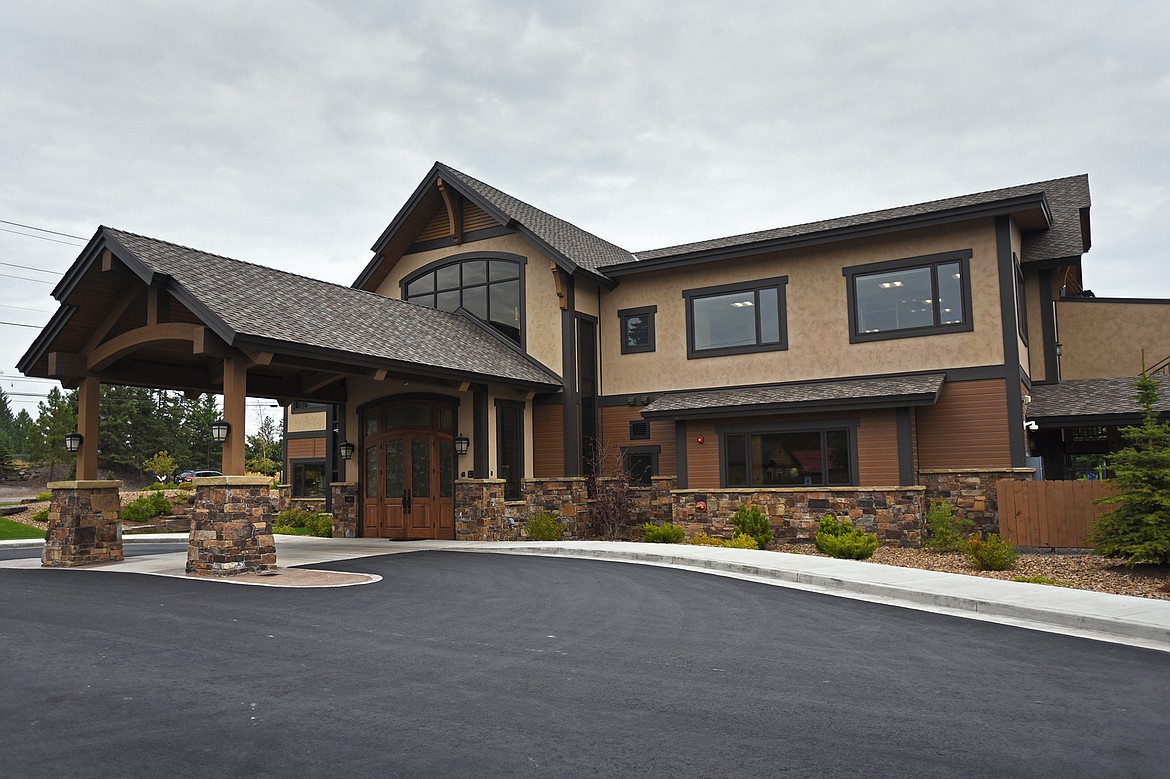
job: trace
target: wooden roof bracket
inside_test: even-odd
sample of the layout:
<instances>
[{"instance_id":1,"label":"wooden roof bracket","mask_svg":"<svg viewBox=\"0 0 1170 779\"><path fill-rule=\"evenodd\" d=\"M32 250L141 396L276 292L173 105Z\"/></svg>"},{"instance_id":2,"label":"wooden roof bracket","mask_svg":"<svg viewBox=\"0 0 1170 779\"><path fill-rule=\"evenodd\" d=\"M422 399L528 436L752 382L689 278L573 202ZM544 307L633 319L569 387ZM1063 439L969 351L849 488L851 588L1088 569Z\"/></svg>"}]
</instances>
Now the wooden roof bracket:
<instances>
[{"instance_id":1,"label":"wooden roof bracket","mask_svg":"<svg viewBox=\"0 0 1170 779\"><path fill-rule=\"evenodd\" d=\"M448 217L450 233L455 244L460 244L462 240L462 224L461 211L462 202L457 192L452 192L441 177L437 177L437 186L444 203Z\"/></svg>"}]
</instances>

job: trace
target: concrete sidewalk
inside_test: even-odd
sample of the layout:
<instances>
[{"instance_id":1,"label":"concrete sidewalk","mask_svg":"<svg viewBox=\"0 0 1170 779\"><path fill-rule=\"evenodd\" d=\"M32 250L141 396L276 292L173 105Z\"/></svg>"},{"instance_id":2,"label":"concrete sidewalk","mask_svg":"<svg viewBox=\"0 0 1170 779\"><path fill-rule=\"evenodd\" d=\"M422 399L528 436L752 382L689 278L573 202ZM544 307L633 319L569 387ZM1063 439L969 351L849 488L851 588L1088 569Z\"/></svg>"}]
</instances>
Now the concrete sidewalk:
<instances>
[{"instance_id":1,"label":"concrete sidewalk","mask_svg":"<svg viewBox=\"0 0 1170 779\"><path fill-rule=\"evenodd\" d=\"M699 546L595 541L569 542L491 542L435 541L395 542L379 539L327 539L278 535L277 542L281 576L258 582L270 586L339 586L314 582L294 571L294 567L372 556L427 550L576 557L679 568L880 603L1149 648L1170 652L1170 601L1118 595L805 555ZM135 556L123 562L70 570L86 570L184 576L185 552ZM126 536L124 543L185 542L185 535ZM39 559L0 562L0 568L39 568ZM40 541L0 541L0 549L40 547Z\"/></svg>"}]
</instances>

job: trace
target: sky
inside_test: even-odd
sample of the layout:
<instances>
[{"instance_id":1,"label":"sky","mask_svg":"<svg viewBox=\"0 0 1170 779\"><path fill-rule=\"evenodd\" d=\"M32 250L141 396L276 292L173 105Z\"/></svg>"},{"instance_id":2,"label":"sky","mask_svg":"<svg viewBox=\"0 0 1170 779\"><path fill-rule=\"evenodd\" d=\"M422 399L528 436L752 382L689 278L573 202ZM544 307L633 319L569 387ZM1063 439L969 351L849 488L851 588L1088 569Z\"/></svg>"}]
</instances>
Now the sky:
<instances>
[{"instance_id":1,"label":"sky","mask_svg":"<svg viewBox=\"0 0 1170 779\"><path fill-rule=\"evenodd\" d=\"M527 3L517 0L200 2L0 0L0 381L14 410L35 408L50 383L22 378L14 364L44 325L57 306L49 291L100 224L343 284L352 283L371 256L370 247L437 159L632 251L839 216L1081 173L1091 177L1093 248L1084 258L1086 285L1102 297L1170 297L1161 231L1170 202L1170 54L1170 4L1164 2L843 2L620 0Z\"/></svg>"}]
</instances>

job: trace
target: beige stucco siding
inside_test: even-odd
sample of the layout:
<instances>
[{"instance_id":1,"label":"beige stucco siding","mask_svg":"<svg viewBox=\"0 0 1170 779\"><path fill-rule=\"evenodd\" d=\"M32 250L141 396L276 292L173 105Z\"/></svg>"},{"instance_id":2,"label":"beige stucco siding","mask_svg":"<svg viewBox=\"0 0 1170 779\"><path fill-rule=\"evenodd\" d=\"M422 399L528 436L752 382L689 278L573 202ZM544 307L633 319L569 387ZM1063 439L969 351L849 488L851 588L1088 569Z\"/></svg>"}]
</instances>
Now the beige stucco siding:
<instances>
[{"instance_id":1,"label":"beige stucco siding","mask_svg":"<svg viewBox=\"0 0 1170 779\"><path fill-rule=\"evenodd\" d=\"M557 373L562 371L561 348L560 308L549 258L535 246L518 234L511 234L453 246L406 255L399 260L376 291L388 297L401 298L401 280L419 268L441 259L455 255L485 251L510 253L525 257L527 261L523 269L525 296L522 327L528 354Z\"/></svg>"},{"instance_id":2,"label":"beige stucco siding","mask_svg":"<svg viewBox=\"0 0 1170 779\"><path fill-rule=\"evenodd\" d=\"M602 345L607 395L689 388L816 379L958 367L1003 364L1003 350L994 220L986 219L889 236L771 254L626 277L602 301ZM846 284L841 268L970 248L974 331L850 344ZM788 350L687 360L685 290L768 278L787 275L786 293ZM621 355L617 310L656 304L656 352Z\"/></svg>"},{"instance_id":3,"label":"beige stucco siding","mask_svg":"<svg viewBox=\"0 0 1170 779\"><path fill-rule=\"evenodd\" d=\"M324 431L326 426L326 411L298 412L294 413L290 408L286 425L286 433L293 433L319 431Z\"/></svg>"},{"instance_id":4,"label":"beige stucco siding","mask_svg":"<svg viewBox=\"0 0 1170 779\"><path fill-rule=\"evenodd\" d=\"M1170 355L1170 302L1131 303L1089 298L1057 301L1058 340L1062 343L1061 380L1105 377L1137 376L1142 370L1143 351L1146 365L1150 367Z\"/></svg>"}]
</instances>

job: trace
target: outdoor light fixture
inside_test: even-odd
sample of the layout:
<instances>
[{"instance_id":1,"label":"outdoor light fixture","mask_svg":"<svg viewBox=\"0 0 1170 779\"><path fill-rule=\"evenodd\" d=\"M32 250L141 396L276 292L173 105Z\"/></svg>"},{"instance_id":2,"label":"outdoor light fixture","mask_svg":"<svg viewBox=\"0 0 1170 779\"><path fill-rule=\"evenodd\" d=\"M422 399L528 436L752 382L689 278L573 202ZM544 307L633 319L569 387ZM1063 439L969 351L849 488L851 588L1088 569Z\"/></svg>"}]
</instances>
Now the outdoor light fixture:
<instances>
[{"instance_id":1,"label":"outdoor light fixture","mask_svg":"<svg viewBox=\"0 0 1170 779\"><path fill-rule=\"evenodd\" d=\"M71 453L75 453L79 451L84 440L84 437L80 434L76 432L70 432L64 436L64 442L67 450Z\"/></svg>"},{"instance_id":2,"label":"outdoor light fixture","mask_svg":"<svg viewBox=\"0 0 1170 779\"><path fill-rule=\"evenodd\" d=\"M340 444L339 449L341 458L346 461L350 460L355 450L355 445L347 441Z\"/></svg>"},{"instance_id":3,"label":"outdoor light fixture","mask_svg":"<svg viewBox=\"0 0 1170 779\"><path fill-rule=\"evenodd\" d=\"M460 434L454 438L454 443L457 454L461 456L466 455L468 451L470 442L468 436Z\"/></svg>"},{"instance_id":4,"label":"outdoor light fixture","mask_svg":"<svg viewBox=\"0 0 1170 779\"><path fill-rule=\"evenodd\" d=\"M222 443L226 441L230 432L230 424L220 418L211 424L211 432L213 440L218 443Z\"/></svg>"},{"instance_id":5,"label":"outdoor light fixture","mask_svg":"<svg viewBox=\"0 0 1170 779\"><path fill-rule=\"evenodd\" d=\"M1055 342L1054 346L1055 348L1055 353L1057 357L1062 356L1063 346L1061 342Z\"/></svg>"}]
</instances>

